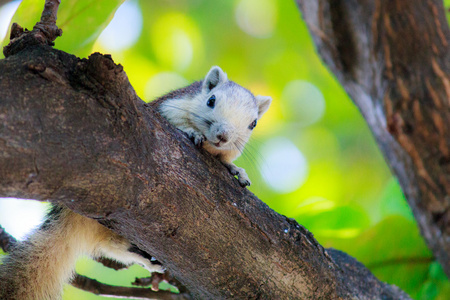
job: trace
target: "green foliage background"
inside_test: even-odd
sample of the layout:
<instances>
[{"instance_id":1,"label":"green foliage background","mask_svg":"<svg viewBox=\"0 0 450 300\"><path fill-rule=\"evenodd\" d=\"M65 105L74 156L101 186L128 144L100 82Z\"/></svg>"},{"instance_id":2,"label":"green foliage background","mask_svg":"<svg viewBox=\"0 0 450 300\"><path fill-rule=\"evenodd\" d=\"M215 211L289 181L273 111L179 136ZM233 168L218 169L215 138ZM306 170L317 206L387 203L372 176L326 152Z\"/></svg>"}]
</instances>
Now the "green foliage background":
<instances>
[{"instance_id":1,"label":"green foliage background","mask_svg":"<svg viewBox=\"0 0 450 300\"><path fill-rule=\"evenodd\" d=\"M57 22L64 32L62 37L56 40L56 48L83 57L94 51L112 54L114 60L123 65L138 95L148 101L170 90L202 78L212 65L220 65L232 79L258 94L273 96L272 107L257 126L247 154L242 156L236 163L248 170L253 183L250 189L263 201L279 213L295 219L310 230L322 245L343 250L364 263L380 279L399 286L416 299L448 299L450 285L441 268L434 260L420 235L413 217L396 180L392 176L363 119L340 85L319 60L306 27L294 2L282 0L249 0L219 1L197 0L162 1L133 1L132 4L139 5L143 20L142 28L135 27L139 37L133 45L123 50L109 49L107 43L96 42L98 36L113 17L122 0L62 0ZM280 191L266 183L260 171L265 165L265 145L278 143L280 137L295 147L306 161L302 164L304 180L298 187ZM77 266L78 272L110 284L130 286L135 277L146 276L148 272L137 266L121 271L113 271L87 259L82 259ZM31 28L39 18L44 1L24 0L13 19L24 27ZM102 298L67 286L64 299L98 299ZM445 0L446 7L450 6L450 0Z\"/></svg>"}]
</instances>

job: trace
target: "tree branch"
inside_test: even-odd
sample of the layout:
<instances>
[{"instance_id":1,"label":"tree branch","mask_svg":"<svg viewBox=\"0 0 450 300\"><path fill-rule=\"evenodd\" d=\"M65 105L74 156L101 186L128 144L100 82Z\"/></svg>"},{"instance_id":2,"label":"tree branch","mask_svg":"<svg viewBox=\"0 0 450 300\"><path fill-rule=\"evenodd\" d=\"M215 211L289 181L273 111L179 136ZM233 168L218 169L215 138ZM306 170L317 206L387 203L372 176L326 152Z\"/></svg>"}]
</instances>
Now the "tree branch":
<instances>
[{"instance_id":1,"label":"tree branch","mask_svg":"<svg viewBox=\"0 0 450 300\"><path fill-rule=\"evenodd\" d=\"M378 262L374 262L367 265L368 268L373 269L378 268L382 268L388 266L392 266L404 264L429 264L433 262L435 260L434 257L401 257L397 258L393 258Z\"/></svg>"},{"instance_id":2,"label":"tree branch","mask_svg":"<svg viewBox=\"0 0 450 300\"><path fill-rule=\"evenodd\" d=\"M95 219L122 235L157 259L187 288L194 298L222 299L229 298L290 299L373 298L410 299L402 291L379 281L361 264L344 253L320 246L311 233L294 221L276 213L239 184L219 161L204 151L196 148L185 135L170 125L149 106L137 97L120 65L115 65L109 56L94 54L88 59L80 59L44 45L32 44L0 61L0 196L54 201L63 203L76 212Z\"/></svg>"},{"instance_id":3,"label":"tree branch","mask_svg":"<svg viewBox=\"0 0 450 300\"><path fill-rule=\"evenodd\" d=\"M139 288L123 287L107 285L100 282L96 280L77 274L77 276L72 280L71 284L75 287L92 293L96 295L118 298L141 299L150 299L173 300L180 300L191 299L188 295L183 294L179 294L173 293L169 291L154 291L150 289L146 288Z\"/></svg>"},{"instance_id":4,"label":"tree branch","mask_svg":"<svg viewBox=\"0 0 450 300\"><path fill-rule=\"evenodd\" d=\"M166 282L174 286L178 289L180 293L188 293L187 289L177 280L173 277L166 271L164 274L156 273L157 272L152 273L150 277L140 278L136 278L135 282L131 283L134 284L132 285L145 287L150 286L152 287L152 290L158 290L160 282Z\"/></svg>"},{"instance_id":5,"label":"tree branch","mask_svg":"<svg viewBox=\"0 0 450 300\"><path fill-rule=\"evenodd\" d=\"M297 0L298 4L320 54L363 114L393 172L397 177L426 241L448 276L450 276L450 93L450 32L441 0L414 1L392 0L363 1L349 0L327 0L311 1Z\"/></svg>"},{"instance_id":6,"label":"tree branch","mask_svg":"<svg viewBox=\"0 0 450 300\"><path fill-rule=\"evenodd\" d=\"M37 31L41 31L47 39L47 44L53 45L53 42L57 37L62 35L62 30L57 27L56 22L57 17L57 13L61 0L46 0L43 12L40 21L35 25L33 29Z\"/></svg>"}]
</instances>

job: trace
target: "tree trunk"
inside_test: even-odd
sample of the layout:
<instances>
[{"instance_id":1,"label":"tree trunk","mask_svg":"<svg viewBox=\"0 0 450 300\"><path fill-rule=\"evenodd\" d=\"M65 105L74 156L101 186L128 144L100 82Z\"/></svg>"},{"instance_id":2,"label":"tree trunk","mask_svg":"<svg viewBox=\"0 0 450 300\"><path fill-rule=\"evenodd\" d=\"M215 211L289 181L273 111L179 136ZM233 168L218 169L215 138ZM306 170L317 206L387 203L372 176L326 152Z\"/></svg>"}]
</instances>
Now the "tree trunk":
<instances>
[{"instance_id":1,"label":"tree trunk","mask_svg":"<svg viewBox=\"0 0 450 300\"><path fill-rule=\"evenodd\" d=\"M397 177L426 241L448 276L450 276L450 49L450 33L442 0L413 1L395 0L326 0L310 1L296 0L319 52L325 62L338 79L363 114L393 172Z\"/></svg>"},{"instance_id":2,"label":"tree trunk","mask_svg":"<svg viewBox=\"0 0 450 300\"><path fill-rule=\"evenodd\" d=\"M185 135L170 125L136 95L120 65L115 65L109 56L94 54L87 61L41 45L32 36L9 48L7 58L0 62L0 197L28 198L63 203L76 212L95 219L122 235L160 261L196 298L207 299L410 299L397 288L378 281L363 265L347 255L334 249L324 249L307 230L293 220L277 214L246 189L241 187L220 162L204 151L195 148Z\"/></svg>"}]
</instances>

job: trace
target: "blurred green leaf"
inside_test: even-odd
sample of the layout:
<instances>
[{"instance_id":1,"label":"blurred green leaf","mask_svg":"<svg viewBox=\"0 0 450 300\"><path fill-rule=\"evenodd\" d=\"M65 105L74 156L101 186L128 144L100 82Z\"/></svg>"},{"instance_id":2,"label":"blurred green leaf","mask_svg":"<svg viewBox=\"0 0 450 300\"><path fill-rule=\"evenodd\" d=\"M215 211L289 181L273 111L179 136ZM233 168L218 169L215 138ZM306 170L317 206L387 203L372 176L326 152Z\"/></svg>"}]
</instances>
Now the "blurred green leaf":
<instances>
[{"instance_id":1,"label":"blurred green leaf","mask_svg":"<svg viewBox=\"0 0 450 300\"><path fill-rule=\"evenodd\" d=\"M60 9L58 12L58 19L57 24L63 31L63 35L56 40L56 48L66 51L81 57L89 55L93 45L97 38L113 17L115 12L125 0L76 0L69 1L63 0Z\"/></svg>"},{"instance_id":2,"label":"blurred green leaf","mask_svg":"<svg viewBox=\"0 0 450 300\"><path fill-rule=\"evenodd\" d=\"M429 268L429 275L428 279L422 286L416 298L416 299L425 300L431 299L440 300L444 300L448 299L448 295L450 295L450 283L447 278L440 264L434 261Z\"/></svg>"},{"instance_id":3,"label":"blurred green leaf","mask_svg":"<svg viewBox=\"0 0 450 300\"><path fill-rule=\"evenodd\" d=\"M401 216L390 216L381 221L379 224L363 232L357 237L349 239L328 239L325 243L327 247L333 247L341 250L357 258L371 270L380 280L397 285L413 297L418 297L420 293L433 293L434 287L426 287L423 285L427 282L429 275L429 269L432 262L432 254L425 244L419 232L415 223Z\"/></svg>"},{"instance_id":4,"label":"blurred green leaf","mask_svg":"<svg viewBox=\"0 0 450 300\"><path fill-rule=\"evenodd\" d=\"M125 0L62 0L58 12L57 26L63 30L63 35L55 40L55 48L62 50L81 57L85 57L89 55L96 40L100 34L112 19L116 10ZM27 0L23 0L12 19L11 23L17 23L24 28L31 30L40 19L41 14L43 10L45 1ZM9 43L9 38L4 39L2 47ZM9 37L9 31L8 32L7 37Z\"/></svg>"},{"instance_id":5,"label":"blurred green leaf","mask_svg":"<svg viewBox=\"0 0 450 300\"><path fill-rule=\"evenodd\" d=\"M425 282L421 290L418 294L417 300L418 299L436 299L438 295L438 289L436 285L431 282Z\"/></svg>"}]
</instances>

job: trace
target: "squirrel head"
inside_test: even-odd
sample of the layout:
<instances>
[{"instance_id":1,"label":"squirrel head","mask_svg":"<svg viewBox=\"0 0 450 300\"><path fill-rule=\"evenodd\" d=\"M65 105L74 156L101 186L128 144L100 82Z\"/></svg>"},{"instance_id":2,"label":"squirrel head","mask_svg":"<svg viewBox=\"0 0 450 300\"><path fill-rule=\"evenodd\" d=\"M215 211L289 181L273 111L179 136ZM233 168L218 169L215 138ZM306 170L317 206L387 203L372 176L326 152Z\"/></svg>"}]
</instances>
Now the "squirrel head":
<instances>
[{"instance_id":1,"label":"squirrel head","mask_svg":"<svg viewBox=\"0 0 450 300\"><path fill-rule=\"evenodd\" d=\"M201 91L196 97L191 110L196 112L197 115L201 116L201 120L194 115L193 121L198 129L205 135L208 144L219 150L237 150L242 151L258 121L267 110L271 103L271 97L265 96L255 96L248 90L232 81L228 80L227 75L219 66L213 66L207 74L201 85Z\"/></svg>"}]
</instances>

